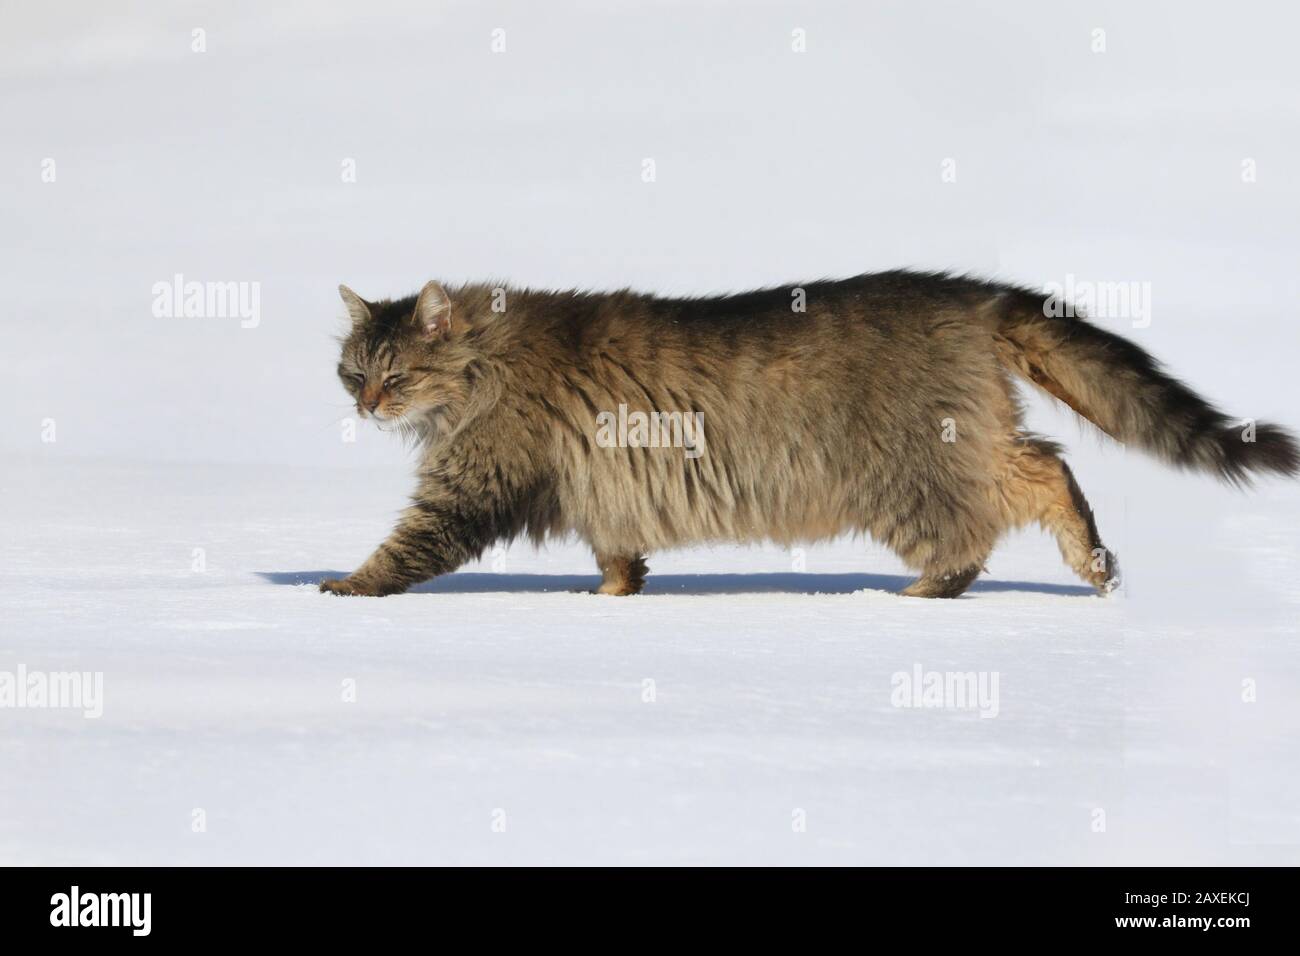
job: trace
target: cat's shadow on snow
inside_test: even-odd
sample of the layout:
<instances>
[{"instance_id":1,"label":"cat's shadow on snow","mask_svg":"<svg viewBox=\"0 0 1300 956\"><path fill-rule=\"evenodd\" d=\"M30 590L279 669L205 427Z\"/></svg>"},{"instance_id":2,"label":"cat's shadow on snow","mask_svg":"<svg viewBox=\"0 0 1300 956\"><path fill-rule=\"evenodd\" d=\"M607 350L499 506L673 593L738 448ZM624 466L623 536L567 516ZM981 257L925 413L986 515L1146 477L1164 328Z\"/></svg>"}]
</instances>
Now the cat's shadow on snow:
<instances>
[{"instance_id":1,"label":"cat's shadow on snow","mask_svg":"<svg viewBox=\"0 0 1300 956\"><path fill-rule=\"evenodd\" d=\"M670 594L691 595L718 595L751 593L844 594L864 590L898 592L914 579L906 576L856 573L826 574L784 572L780 573L716 574L661 574L648 577L643 595L651 597ZM578 592L593 591L601 581L597 575L519 574L460 572L434 579L412 587L411 592L436 594ZM967 592L1027 592L1075 596L1092 596L1095 592L1090 587L1017 581L977 580ZM264 580L277 585L318 585L322 580L347 577L347 572L335 570L257 572Z\"/></svg>"}]
</instances>

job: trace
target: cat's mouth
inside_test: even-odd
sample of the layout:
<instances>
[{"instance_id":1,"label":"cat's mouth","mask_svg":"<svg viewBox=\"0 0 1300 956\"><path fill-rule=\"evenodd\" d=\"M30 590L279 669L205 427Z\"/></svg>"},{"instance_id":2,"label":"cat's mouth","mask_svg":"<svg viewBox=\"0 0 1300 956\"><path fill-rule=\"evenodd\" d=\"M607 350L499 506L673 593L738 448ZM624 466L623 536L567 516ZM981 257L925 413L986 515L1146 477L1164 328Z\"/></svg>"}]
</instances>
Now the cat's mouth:
<instances>
[{"instance_id":1,"label":"cat's mouth","mask_svg":"<svg viewBox=\"0 0 1300 956\"><path fill-rule=\"evenodd\" d=\"M446 405L438 404L426 407L418 403L404 403L399 405L380 406L361 416L365 418L367 414L378 423L392 423L404 420L411 421L436 417L445 411Z\"/></svg>"},{"instance_id":2,"label":"cat's mouth","mask_svg":"<svg viewBox=\"0 0 1300 956\"><path fill-rule=\"evenodd\" d=\"M374 421L376 426L381 432L398 435L409 440L429 440L447 430L448 424L445 417L446 406L440 404L427 409L416 406L403 406L399 409L392 408L376 409L370 412L370 416Z\"/></svg>"}]
</instances>

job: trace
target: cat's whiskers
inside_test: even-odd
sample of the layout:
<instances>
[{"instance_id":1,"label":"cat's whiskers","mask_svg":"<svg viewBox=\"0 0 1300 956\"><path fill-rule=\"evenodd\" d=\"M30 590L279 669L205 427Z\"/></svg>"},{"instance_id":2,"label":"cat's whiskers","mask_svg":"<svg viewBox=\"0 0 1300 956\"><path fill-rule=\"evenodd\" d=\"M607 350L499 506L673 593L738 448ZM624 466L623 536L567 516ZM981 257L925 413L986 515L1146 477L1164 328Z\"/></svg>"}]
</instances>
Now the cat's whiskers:
<instances>
[{"instance_id":1,"label":"cat's whiskers","mask_svg":"<svg viewBox=\"0 0 1300 956\"><path fill-rule=\"evenodd\" d=\"M376 418L377 427L383 432L397 435L407 446L414 446L420 444L427 436L425 430L411 420L410 415L411 410L409 408L396 415L383 418Z\"/></svg>"}]
</instances>

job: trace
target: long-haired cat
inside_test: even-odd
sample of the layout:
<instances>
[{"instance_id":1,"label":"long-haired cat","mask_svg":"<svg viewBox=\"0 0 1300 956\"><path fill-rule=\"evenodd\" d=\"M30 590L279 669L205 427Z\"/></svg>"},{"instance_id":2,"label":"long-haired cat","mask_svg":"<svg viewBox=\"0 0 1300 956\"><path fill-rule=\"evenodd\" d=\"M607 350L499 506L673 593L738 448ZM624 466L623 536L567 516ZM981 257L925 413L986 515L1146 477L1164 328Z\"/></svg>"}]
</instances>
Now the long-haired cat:
<instances>
[{"instance_id":1,"label":"long-haired cat","mask_svg":"<svg viewBox=\"0 0 1300 956\"><path fill-rule=\"evenodd\" d=\"M859 531L890 547L921 576L903 594L955 598L973 582L1000 536L1034 521L1054 533L1068 566L1104 594L1118 583L1117 562L1101 542L1090 508L1055 443L1024 431L1013 375L1033 383L1118 440L1146 449L1172 465L1211 472L1232 483L1246 483L1255 471L1296 475L1300 456L1293 436L1273 425L1236 423L1168 374L1139 346L1076 317L1051 295L967 278L899 271L709 298L667 298L625 291L601 294L426 285L417 297L371 303L340 286L352 322L337 371L359 411L414 436L422 448L414 499L388 538L351 576L321 583L323 592L384 596L457 568L500 539L575 534L590 545L603 576L602 594L634 594L643 587L647 552L707 542L808 542Z\"/></svg>"}]
</instances>

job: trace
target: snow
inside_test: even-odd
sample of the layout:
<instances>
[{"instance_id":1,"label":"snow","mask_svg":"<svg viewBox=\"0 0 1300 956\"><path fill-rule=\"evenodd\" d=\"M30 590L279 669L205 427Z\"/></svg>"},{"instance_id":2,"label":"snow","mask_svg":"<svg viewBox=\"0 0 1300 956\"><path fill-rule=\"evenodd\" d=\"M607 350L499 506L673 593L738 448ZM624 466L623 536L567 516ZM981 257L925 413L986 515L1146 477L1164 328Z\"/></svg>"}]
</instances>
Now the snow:
<instances>
[{"instance_id":1,"label":"snow","mask_svg":"<svg viewBox=\"0 0 1300 956\"><path fill-rule=\"evenodd\" d=\"M842 540L803 549L713 547L653 556L647 592L631 599L595 596L592 557L572 541L510 548L401 597L347 600L318 594L315 581L354 568L386 532L409 489L409 453L367 427L345 442L348 404L334 376L343 281L365 296L413 294L427 278L704 293L903 266L964 269L1033 284L1078 280L1150 282L1150 322L1109 321L1234 414L1300 425L1298 232L1295 17L1285 9L1226 19L1210 4L1184 4L1174 31L1166 11L1131 5L1087 14L1025 1L998 7L771 3L449 4L417 19L408 5L374 0L361 11L311 4L6 9L0 47L0 274L5 292L0 429L0 673L101 672L104 710L0 707L0 863L1053 863L1300 863L1300 483L1271 482L1241 493L1105 445L1041 399L1030 403L1031 425L1060 439L1127 582L1108 600L1087 592L1037 530L1010 536L967 596L948 603L899 598L905 570L872 542ZM179 274L198 281L260 283L259 319L155 317L153 286ZM997 676L996 717L965 707L896 707L895 677L920 670ZM807 53L790 52L793 28L807 29ZM495 27L506 29L507 53L490 52ZM191 53L193 29L207 30L207 52ZM1107 53L1090 51L1096 27L1107 30Z\"/></svg>"},{"instance_id":2,"label":"snow","mask_svg":"<svg viewBox=\"0 0 1300 956\"><path fill-rule=\"evenodd\" d=\"M890 594L908 579L885 553L853 540L809 548L802 559L775 548L699 550L657 557L644 595L621 599L577 592L598 580L580 546L511 547L474 567L393 598L352 600L318 594L314 582L352 566L380 536L407 483L400 472L21 460L4 463L16 486L5 498L0 610L6 637L0 667L104 673L103 717L52 709L0 710L0 859L13 863L857 863L1294 862L1300 835L1294 799L1299 677L1293 622L1300 591L1287 578L1300 519L1293 490L1251 500L1193 483L1195 492L1234 504L1203 553L1251 567L1264 597L1229 591L1212 596L1222 615L1179 614L1140 564L1128 566L1139 592L1098 599L1070 580L1049 539L1033 533L1011 539L966 598L944 603ZM894 707L892 675L914 669L999 674L999 712ZM1244 678L1258 680L1258 701L1242 702ZM1178 522L1178 509L1153 506L1156 521ZM1197 555L1165 553L1167 564L1196 564ZM206 812L206 832L190 829L195 808ZM1105 810L1106 832L1092 832L1095 809ZM205 570L193 571L193 549L204 549ZM355 681L355 702L343 701L345 680Z\"/></svg>"}]
</instances>

